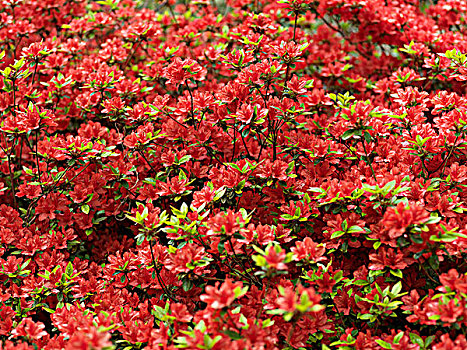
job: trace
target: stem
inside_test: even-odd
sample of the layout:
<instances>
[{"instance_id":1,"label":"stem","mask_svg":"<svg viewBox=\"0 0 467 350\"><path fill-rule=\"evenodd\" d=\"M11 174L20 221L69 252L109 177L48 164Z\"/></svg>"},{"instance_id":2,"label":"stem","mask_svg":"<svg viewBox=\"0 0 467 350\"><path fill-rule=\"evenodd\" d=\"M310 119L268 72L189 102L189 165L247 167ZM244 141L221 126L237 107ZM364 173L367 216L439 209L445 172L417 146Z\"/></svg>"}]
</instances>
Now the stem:
<instances>
[{"instance_id":1,"label":"stem","mask_svg":"<svg viewBox=\"0 0 467 350\"><path fill-rule=\"evenodd\" d=\"M231 161L232 163L235 157L236 143L236 128L234 127L233 129L234 133L233 142L233 146L232 157Z\"/></svg>"},{"instance_id":2,"label":"stem","mask_svg":"<svg viewBox=\"0 0 467 350\"><path fill-rule=\"evenodd\" d=\"M88 168L91 163L88 163L85 167L72 177L71 179L67 180L66 181L62 186L65 185L69 184L72 181L76 178L83 172ZM64 173L60 178L59 180L66 174Z\"/></svg>"},{"instance_id":3,"label":"stem","mask_svg":"<svg viewBox=\"0 0 467 350\"><path fill-rule=\"evenodd\" d=\"M209 146L205 148L210 156L211 156L211 159L215 159L221 166L223 163L217 156L213 151L210 146L209 148ZM203 146L198 146L201 147Z\"/></svg>"},{"instance_id":4,"label":"stem","mask_svg":"<svg viewBox=\"0 0 467 350\"><path fill-rule=\"evenodd\" d=\"M143 158L149 166L154 173L157 174L157 172L153 167L149 161L142 152L143 151L138 150L138 151Z\"/></svg>"},{"instance_id":5,"label":"stem","mask_svg":"<svg viewBox=\"0 0 467 350\"><path fill-rule=\"evenodd\" d=\"M454 146L452 146L448 155L444 162L443 168L442 171L442 178L444 175L445 169L448 161L452 154L455 148L457 148L456 144L459 137L460 136L457 136L454 142Z\"/></svg>"},{"instance_id":6,"label":"stem","mask_svg":"<svg viewBox=\"0 0 467 350\"><path fill-rule=\"evenodd\" d=\"M294 318L293 324L291 328L288 333L287 340L288 345L290 345L290 341L292 338L293 333L294 333L297 322L296 318L295 320Z\"/></svg>"},{"instance_id":7,"label":"stem","mask_svg":"<svg viewBox=\"0 0 467 350\"><path fill-rule=\"evenodd\" d=\"M67 179L63 184L56 186L55 184L57 184L63 177L68 171L71 167L69 166L58 179L55 180L54 186L54 187L49 190L47 191L49 192L42 192L40 196L33 200L28 206L25 218L28 219L32 209L39 200L43 197L52 192L56 189L63 186L64 187L76 178L85 170L86 170L91 163L88 163L87 165L70 179ZM32 223L35 217L35 214L27 223L27 227L29 227Z\"/></svg>"},{"instance_id":8,"label":"stem","mask_svg":"<svg viewBox=\"0 0 467 350\"><path fill-rule=\"evenodd\" d=\"M421 266L423 270L425 275L433 282L437 285L438 284L440 283L434 279L428 272L423 264L420 264L420 266Z\"/></svg>"},{"instance_id":9,"label":"stem","mask_svg":"<svg viewBox=\"0 0 467 350\"><path fill-rule=\"evenodd\" d=\"M372 172L373 177L376 183L377 183L377 179L371 162L370 161L366 147L363 139L361 139L366 158L367 163L370 167Z\"/></svg>"},{"instance_id":10,"label":"stem","mask_svg":"<svg viewBox=\"0 0 467 350\"><path fill-rule=\"evenodd\" d=\"M12 193L12 197L15 210L16 209L18 209L18 207L16 199L16 194L14 176L14 172L12 171L11 162L11 155L8 154L7 156L8 162L9 173L11 185Z\"/></svg>"},{"instance_id":11,"label":"stem","mask_svg":"<svg viewBox=\"0 0 467 350\"><path fill-rule=\"evenodd\" d=\"M38 174L41 191L42 194L43 190L41 182L41 173L39 161L38 152L38 135L39 131L38 129L36 133L35 148L35 153L36 163Z\"/></svg>"},{"instance_id":12,"label":"stem","mask_svg":"<svg viewBox=\"0 0 467 350\"><path fill-rule=\"evenodd\" d=\"M20 140L21 142L20 147L20 151L18 159L19 163L19 169L22 169L22 158L23 152L24 140L20 135Z\"/></svg>"},{"instance_id":13,"label":"stem","mask_svg":"<svg viewBox=\"0 0 467 350\"><path fill-rule=\"evenodd\" d=\"M227 310L226 315L227 313L228 318L231 322L234 327L236 328L240 335L242 333L242 329L237 326L235 322L232 318L230 314L230 310Z\"/></svg>"},{"instance_id":14,"label":"stem","mask_svg":"<svg viewBox=\"0 0 467 350\"><path fill-rule=\"evenodd\" d=\"M245 275L250 281L259 286L261 285L257 279L252 277L248 272L243 264L239 260L234 248L232 241L232 240L229 236L229 243L230 247L232 250L234 257L235 262L242 267L243 271L244 271Z\"/></svg>"},{"instance_id":15,"label":"stem","mask_svg":"<svg viewBox=\"0 0 467 350\"><path fill-rule=\"evenodd\" d=\"M263 140L263 142L261 142L260 149L257 160L258 161L260 160L263 149L266 142L266 136ZM258 138L259 140L259 135Z\"/></svg>"},{"instance_id":16,"label":"stem","mask_svg":"<svg viewBox=\"0 0 467 350\"><path fill-rule=\"evenodd\" d=\"M35 63L35 67L32 79L31 86L35 85L34 84L36 74L37 72L38 62L36 59Z\"/></svg>"},{"instance_id":17,"label":"stem","mask_svg":"<svg viewBox=\"0 0 467 350\"><path fill-rule=\"evenodd\" d=\"M191 116L194 120L194 101L192 91L190 87L189 86L188 81L185 81L187 88L188 89L191 101ZM194 124L196 125L196 121Z\"/></svg>"},{"instance_id":18,"label":"stem","mask_svg":"<svg viewBox=\"0 0 467 350\"><path fill-rule=\"evenodd\" d=\"M156 12L157 12L165 6L167 5L168 1L169 0L165 0L167 1L162 2L158 7L153 10ZM149 3L149 1L147 0L146 3ZM148 6L144 6L145 8Z\"/></svg>"},{"instance_id":19,"label":"stem","mask_svg":"<svg viewBox=\"0 0 467 350\"><path fill-rule=\"evenodd\" d=\"M295 12L294 28L293 31L293 40L296 44L296 30L297 26L298 12Z\"/></svg>"},{"instance_id":20,"label":"stem","mask_svg":"<svg viewBox=\"0 0 467 350\"><path fill-rule=\"evenodd\" d=\"M181 126L185 128L189 128L187 126L181 123L174 118L169 114L166 114L167 116Z\"/></svg>"},{"instance_id":21,"label":"stem","mask_svg":"<svg viewBox=\"0 0 467 350\"><path fill-rule=\"evenodd\" d=\"M19 209L18 208L16 200L16 195L14 177L14 173L12 170L11 163L11 159L12 151L14 148L14 143L11 148L12 149L8 149L8 141L4 132L2 130L2 134L4 138L5 142L6 148L0 145L0 149L4 152L7 157L9 173L11 186L13 204L15 209Z\"/></svg>"},{"instance_id":22,"label":"stem","mask_svg":"<svg viewBox=\"0 0 467 350\"><path fill-rule=\"evenodd\" d=\"M139 40L136 44L137 45L134 45L132 50L125 63L123 67L122 66L122 71L124 71L130 62L133 57L135 53L139 47L142 41L143 40Z\"/></svg>"},{"instance_id":23,"label":"stem","mask_svg":"<svg viewBox=\"0 0 467 350\"><path fill-rule=\"evenodd\" d=\"M242 139L243 144L247 153L249 159L252 159L252 157L249 151L245 140L242 134L240 132L240 135Z\"/></svg>"},{"instance_id":24,"label":"stem","mask_svg":"<svg viewBox=\"0 0 467 350\"><path fill-rule=\"evenodd\" d=\"M330 28L336 32L338 32L343 38L345 40L351 44L353 43L347 38L347 37L343 30L340 27L338 23L337 27L334 25L318 12L318 11L314 6L310 6L310 10L320 19ZM357 52L368 60L370 60L370 56L363 52L356 46L355 47L355 48Z\"/></svg>"},{"instance_id":25,"label":"stem","mask_svg":"<svg viewBox=\"0 0 467 350\"><path fill-rule=\"evenodd\" d=\"M16 117L16 86L15 81L16 83L16 78L14 78L13 80L12 78L13 92L13 109L12 111L14 116Z\"/></svg>"},{"instance_id":26,"label":"stem","mask_svg":"<svg viewBox=\"0 0 467 350\"><path fill-rule=\"evenodd\" d=\"M158 281L161 287L168 297L173 301L177 303L178 301L177 299L173 297L171 292L169 291L167 286L161 277L159 272L161 272L156 268L156 264L152 246L152 240L149 240L150 250L154 270L156 273Z\"/></svg>"},{"instance_id":27,"label":"stem","mask_svg":"<svg viewBox=\"0 0 467 350\"><path fill-rule=\"evenodd\" d=\"M421 161L423 177L424 179L428 179L427 178L430 174L430 173L426 167L425 160L425 156L423 155L420 157ZM425 177L425 173L427 174Z\"/></svg>"},{"instance_id":28,"label":"stem","mask_svg":"<svg viewBox=\"0 0 467 350\"><path fill-rule=\"evenodd\" d=\"M290 62L288 62L286 68L285 82L284 86L287 87L288 82L289 78Z\"/></svg>"},{"instance_id":29,"label":"stem","mask_svg":"<svg viewBox=\"0 0 467 350\"><path fill-rule=\"evenodd\" d=\"M274 138L273 145L273 163L277 158L277 152L276 145L276 141Z\"/></svg>"},{"instance_id":30,"label":"stem","mask_svg":"<svg viewBox=\"0 0 467 350\"><path fill-rule=\"evenodd\" d=\"M171 5L167 2L166 5L168 8L171 15L173 19L175 24L177 24L177 20L174 12Z\"/></svg>"}]
</instances>

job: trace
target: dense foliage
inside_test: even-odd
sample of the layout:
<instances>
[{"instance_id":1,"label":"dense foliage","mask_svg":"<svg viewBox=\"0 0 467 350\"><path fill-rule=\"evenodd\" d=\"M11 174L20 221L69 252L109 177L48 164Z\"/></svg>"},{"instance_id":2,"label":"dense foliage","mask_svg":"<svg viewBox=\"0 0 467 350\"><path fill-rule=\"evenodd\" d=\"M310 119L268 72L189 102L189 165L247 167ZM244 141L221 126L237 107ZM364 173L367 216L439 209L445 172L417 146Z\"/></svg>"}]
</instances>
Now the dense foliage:
<instances>
[{"instance_id":1,"label":"dense foliage","mask_svg":"<svg viewBox=\"0 0 467 350\"><path fill-rule=\"evenodd\" d=\"M414 0L243 0L136 2L129 0L0 0L0 244L0 341L3 349L324 349L465 350L467 346L467 216L467 89L467 3L463 0L418 1Z\"/></svg>"}]
</instances>

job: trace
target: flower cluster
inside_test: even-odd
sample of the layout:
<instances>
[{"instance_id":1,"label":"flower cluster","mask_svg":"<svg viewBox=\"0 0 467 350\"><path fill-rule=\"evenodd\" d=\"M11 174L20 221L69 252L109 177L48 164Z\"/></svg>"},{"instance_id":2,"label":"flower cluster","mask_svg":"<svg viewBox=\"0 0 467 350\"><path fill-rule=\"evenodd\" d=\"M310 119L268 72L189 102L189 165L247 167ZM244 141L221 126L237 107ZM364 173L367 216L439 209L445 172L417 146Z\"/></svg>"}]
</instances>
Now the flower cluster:
<instances>
[{"instance_id":1,"label":"flower cluster","mask_svg":"<svg viewBox=\"0 0 467 350\"><path fill-rule=\"evenodd\" d=\"M218 0L214 1L60 0L0 0L0 348L5 349L108 349L220 349L461 350L467 349L467 84L467 7L464 0Z\"/></svg>"}]
</instances>

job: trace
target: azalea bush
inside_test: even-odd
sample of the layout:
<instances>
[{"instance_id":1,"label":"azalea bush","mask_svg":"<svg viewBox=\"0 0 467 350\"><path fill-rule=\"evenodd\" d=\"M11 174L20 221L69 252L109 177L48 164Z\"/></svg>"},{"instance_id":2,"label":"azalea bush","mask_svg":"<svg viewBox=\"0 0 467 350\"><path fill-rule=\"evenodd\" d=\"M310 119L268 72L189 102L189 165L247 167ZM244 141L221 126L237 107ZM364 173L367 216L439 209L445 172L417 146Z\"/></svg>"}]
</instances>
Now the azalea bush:
<instances>
[{"instance_id":1,"label":"azalea bush","mask_svg":"<svg viewBox=\"0 0 467 350\"><path fill-rule=\"evenodd\" d=\"M466 350L467 346L467 163L467 5L464 0L279 0L165 0L161 2L124 0L0 0L0 341L2 349L318 349Z\"/></svg>"}]
</instances>

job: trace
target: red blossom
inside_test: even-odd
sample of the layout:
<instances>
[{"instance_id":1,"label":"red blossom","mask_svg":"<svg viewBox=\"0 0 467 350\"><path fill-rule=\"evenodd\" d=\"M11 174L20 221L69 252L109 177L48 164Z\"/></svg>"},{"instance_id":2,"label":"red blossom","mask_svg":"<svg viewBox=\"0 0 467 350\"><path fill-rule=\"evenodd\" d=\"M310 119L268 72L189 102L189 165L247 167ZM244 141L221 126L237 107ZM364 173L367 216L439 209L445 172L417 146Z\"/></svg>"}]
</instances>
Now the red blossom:
<instances>
[{"instance_id":1,"label":"red blossom","mask_svg":"<svg viewBox=\"0 0 467 350\"><path fill-rule=\"evenodd\" d=\"M205 290L206 290L206 294L203 294L199 297L202 301L207 303L210 308L215 309L222 309L231 305L235 299L239 297L242 293L243 283L239 282L234 282L230 279L226 279L224 283L219 287L219 282L215 282L215 286L207 286Z\"/></svg>"},{"instance_id":2,"label":"red blossom","mask_svg":"<svg viewBox=\"0 0 467 350\"><path fill-rule=\"evenodd\" d=\"M0 340L2 349L167 349L236 349L331 348L415 350L459 350L467 348L464 330L467 326L466 297L467 220L466 216L467 68L467 6L464 0L410 1L357 0L205 1L134 1L0 0Z\"/></svg>"}]
</instances>

